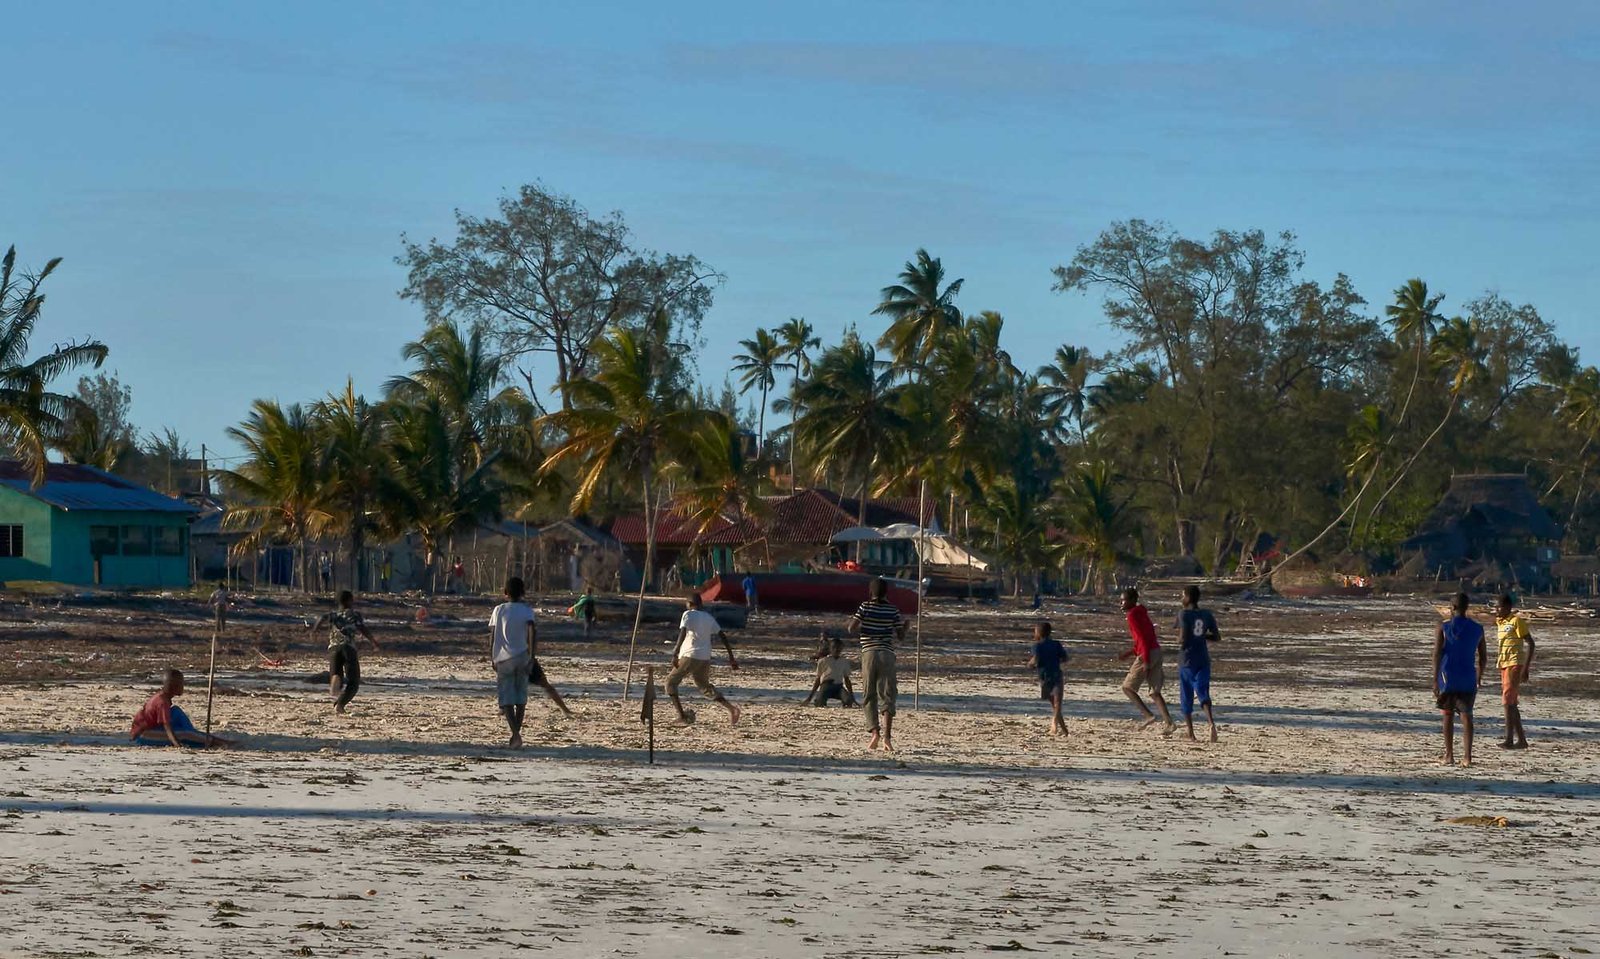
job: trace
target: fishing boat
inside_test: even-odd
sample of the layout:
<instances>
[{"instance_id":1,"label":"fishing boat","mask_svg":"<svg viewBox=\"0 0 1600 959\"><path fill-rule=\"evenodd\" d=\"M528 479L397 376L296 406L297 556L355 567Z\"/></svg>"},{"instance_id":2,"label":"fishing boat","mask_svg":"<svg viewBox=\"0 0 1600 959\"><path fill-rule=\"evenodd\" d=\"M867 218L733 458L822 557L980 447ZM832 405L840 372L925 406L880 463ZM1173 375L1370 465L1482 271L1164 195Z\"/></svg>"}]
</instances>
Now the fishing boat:
<instances>
[{"instance_id":1,"label":"fishing boat","mask_svg":"<svg viewBox=\"0 0 1600 959\"><path fill-rule=\"evenodd\" d=\"M869 597L870 584L876 577L869 574L839 571L810 573L753 573L760 608L795 611L852 613ZM705 603L744 603L743 575L721 574L707 581L698 591ZM914 580L886 579L888 586L886 598L905 615L916 613L919 599Z\"/></svg>"}]
</instances>

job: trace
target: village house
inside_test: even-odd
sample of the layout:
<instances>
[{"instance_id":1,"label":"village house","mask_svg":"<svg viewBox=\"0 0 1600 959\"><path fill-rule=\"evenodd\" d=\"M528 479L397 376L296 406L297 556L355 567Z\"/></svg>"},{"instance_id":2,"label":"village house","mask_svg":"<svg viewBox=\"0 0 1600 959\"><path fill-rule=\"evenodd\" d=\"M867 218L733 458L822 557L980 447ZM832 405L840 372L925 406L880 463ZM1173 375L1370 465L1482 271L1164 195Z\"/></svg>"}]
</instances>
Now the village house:
<instances>
[{"instance_id":1,"label":"village house","mask_svg":"<svg viewBox=\"0 0 1600 959\"><path fill-rule=\"evenodd\" d=\"M91 586L134 588L185 588L191 584L189 522L196 510L192 506L93 467L68 464L47 464L43 484L33 487L31 471L15 461L0 461L0 582L42 581Z\"/></svg>"}]
</instances>

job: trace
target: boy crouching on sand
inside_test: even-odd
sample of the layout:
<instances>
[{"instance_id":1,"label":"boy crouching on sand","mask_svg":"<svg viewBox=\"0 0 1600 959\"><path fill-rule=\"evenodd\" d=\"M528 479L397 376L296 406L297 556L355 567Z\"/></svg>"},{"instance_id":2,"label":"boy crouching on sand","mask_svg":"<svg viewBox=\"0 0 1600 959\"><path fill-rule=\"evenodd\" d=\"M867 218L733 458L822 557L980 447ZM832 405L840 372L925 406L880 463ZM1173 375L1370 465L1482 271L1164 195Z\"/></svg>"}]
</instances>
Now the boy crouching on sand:
<instances>
[{"instance_id":1,"label":"boy crouching on sand","mask_svg":"<svg viewBox=\"0 0 1600 959\"><path fill-rule=\"evenodd\" d=\"M830 700L838 699L842 707L852 707L856 705L850 678L851 662L843 656L844 644L838 637L825 641L826 654L817 658L816 675L813 686L805 701L818 707L825 707Z\"/></svg>"},{"instance_id":2,"label":"boy crouching on sand","mask_svg":"<svg viewBox=\"0 0 1600 959\"><path fill-rule=\"evenodd\" d=\"M185 691L183 672L176 669L167 669L162 687L134 716L129 741L143 745L204 748L211 746L227 747L233 745L232 741L203 733L196 728L181 708L173 704L172 699Z\"/></svg>"},{"instance_id":3,"label":"boy crouching on sand","mask_svg":"<svg viewBox=\"0 0 1600 959\"><path fill-rule=\"evenodd\" d=\"M1052 705L1051 734L1065 736L1068 732L1062 712L1064 692L1064 666L1069 655L1063 644L1051 637L1051 623L1042 621L1035 624L1033 630L1034 644L1028 666L1037 670L1040 684L1041 698Z\"/></svg>"},{"instance_id":4,"label":"boy crouching on sand","mask_svg":"<svg viewBox=\"0 0 1600 959\"><path fill-rule=\"evenodd\" d=\"M1469 596L1459 592L1452 603L1452 618L1437 626L1433 657L1434 685L1437 706L1442 714L1444 745L1443 765L1454 764L1454 717L1459 714L1463 724L1464 766L1472 766L1473 734L1473 707L1486 663L1486 645L1483 627L1468 616Z\"/></svg>"}]
</instances>

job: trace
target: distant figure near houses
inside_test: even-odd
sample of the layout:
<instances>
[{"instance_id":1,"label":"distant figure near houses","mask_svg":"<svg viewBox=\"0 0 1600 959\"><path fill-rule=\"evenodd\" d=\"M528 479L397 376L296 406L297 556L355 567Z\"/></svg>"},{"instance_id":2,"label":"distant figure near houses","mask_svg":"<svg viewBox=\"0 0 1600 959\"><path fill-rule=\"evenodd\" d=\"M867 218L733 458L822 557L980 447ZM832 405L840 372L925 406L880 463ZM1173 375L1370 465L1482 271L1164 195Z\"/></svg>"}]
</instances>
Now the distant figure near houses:
<instances>
[{"instance_id":1,"label":"distant figure near houses","mask_svg":"<svg viewBox=\"0 0 1600 959\"><path fill-rule=\"evenodd\" d=\"M225 581L219 581L216 588L210 596L207 603L213 612L215 631L220 635L225 632L230 602L230 594Z\"/></svg>"},{"instance_id":2,"label":"distant figure near houses","mask_svg":"<svg viewBox=\"0 0 1600 959\"><path fill-rule=\"evenodd\" d=\"M747 610L752 613L758 611L758 597L756 581L752 573L746 572L741 584L745 599Z\"/></svg>"}]
</instances>

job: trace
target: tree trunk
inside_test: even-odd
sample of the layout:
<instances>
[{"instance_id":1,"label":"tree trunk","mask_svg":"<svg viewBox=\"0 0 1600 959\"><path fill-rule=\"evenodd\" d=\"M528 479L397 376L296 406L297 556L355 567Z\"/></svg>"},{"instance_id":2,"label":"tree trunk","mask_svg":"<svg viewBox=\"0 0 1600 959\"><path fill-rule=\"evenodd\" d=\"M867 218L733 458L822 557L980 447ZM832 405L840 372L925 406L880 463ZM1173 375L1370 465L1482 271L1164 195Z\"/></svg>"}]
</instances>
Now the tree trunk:
<instances>
[{"instance_id":1,"label":"tree trunk","mask_svg":"<svg viewBox=\"0 0 1600 959\"><path fill-rule=\"evenodd\" d=\"M352 573L351 578L352 589L359 594L365 590L367 585L364 576L365 528L364 518L365 514L364 503L357 502L350 537L351 554L350 561Z\"/></svg>"},{"instance_id":2,"label":"tree trunk","mask_svg":"<svg viewBox=\"0 0 1600 959\"><path fill-rule=\"evenodd\" d=\"M765 447L765 435L764 422L767 406L768 390L764 385L761 393L762 399L762 406L758 418L758 441L757 458L759 459L764 455Z\"/></svg>"},{"instance_id":3,"label":"tree trunk","mask_svg":"<svg viewBox=\"0 0 1600 959\"><path fill-rule=\"evenodd\" d=\"M792 495L797 489L798 475L797 468L797 457L798 435L797 422L799 413L795 403L797 396L798 372L791 389L790 424L790 455L791 477L790 491Z\"/></svg>"}]
</instances>

